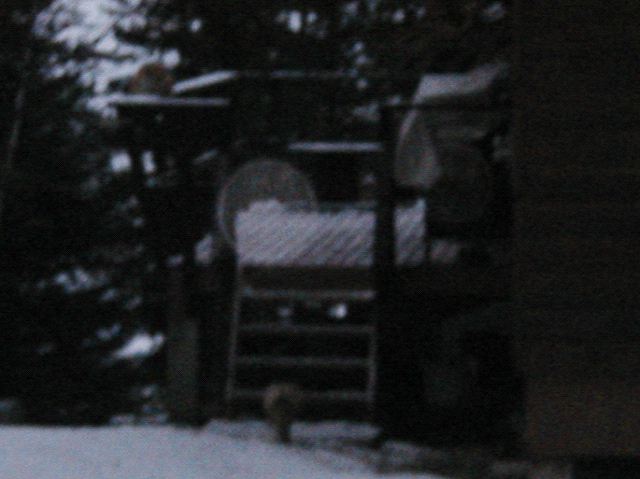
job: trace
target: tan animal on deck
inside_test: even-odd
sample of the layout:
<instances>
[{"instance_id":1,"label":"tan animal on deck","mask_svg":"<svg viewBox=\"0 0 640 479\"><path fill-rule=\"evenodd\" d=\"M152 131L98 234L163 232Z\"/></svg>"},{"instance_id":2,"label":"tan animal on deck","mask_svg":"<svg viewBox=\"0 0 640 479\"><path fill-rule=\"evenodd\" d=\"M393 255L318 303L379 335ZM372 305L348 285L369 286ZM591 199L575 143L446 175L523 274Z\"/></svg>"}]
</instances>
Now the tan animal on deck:
<instances>
[{"instance_id":1,"label":"tan animal on deck","mask_svg":"<svg viewBox=\"0 0 640 479\"><path fill-rule=\"evenodd\" d=\"M263 407L268 420L276 430L278 440L283 443L289 443L291 439L291 425L301 410L303 403L303 393L300 387L294 384L288 383L276 383L271 385L266 389L263 402Z\"/></svg>"},{"instance_id":2,"label":"tan animal on deck","mask_svg":"<svg viewBox=\"0 0 640 479\"><path fill-rule=\"evenodd\" d=\"M127 92L135 94L145 94L170 95L175 81L173 75L165 66L160 63L149 63L142 66L130 81L127 87Z\"/></svg>"}]
</instances>

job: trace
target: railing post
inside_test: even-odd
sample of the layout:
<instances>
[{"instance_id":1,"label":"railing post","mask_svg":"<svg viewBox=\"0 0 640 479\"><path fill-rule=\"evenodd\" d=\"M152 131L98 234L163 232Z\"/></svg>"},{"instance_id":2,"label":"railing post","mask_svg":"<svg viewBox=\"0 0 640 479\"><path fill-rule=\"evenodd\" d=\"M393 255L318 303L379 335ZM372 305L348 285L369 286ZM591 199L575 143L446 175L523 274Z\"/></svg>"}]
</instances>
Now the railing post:
<instances>
[{"instance_id":1,"label":"railing post","mask_svg":"<svg viewBox=\"0 0 640 479\"><path fill-rule=\"evenodd\" d=\"M184 273L181 264L169 268L168 294L169 306L167 312L167 330L166 351L167 371L166 369L167 407L171 420L180 423L196 424L199 414L198 381L199 368L198 359L198 327L197 322L187 311L184 283Z\"/></svg>"},{"instance_id":2,"label":"railing post","mask_svg":"<svg viewBox=\"0 0 640 479\"><path fill-rule=\"evenodd\" d=\"M395 200L394 157L395 139L393 119L393 111L383 104L381 111L380 133L383 139L384 151L376 160L375 167L376 185L377 189L376 200L373 266L373 277L376 294L375 313L378 360L376 387L374 403L374 414L376 422L385 430L392 420L395 390L393 378L393 336L393 303L396 273L395 248Z\"/></svg>"}]
</instances>

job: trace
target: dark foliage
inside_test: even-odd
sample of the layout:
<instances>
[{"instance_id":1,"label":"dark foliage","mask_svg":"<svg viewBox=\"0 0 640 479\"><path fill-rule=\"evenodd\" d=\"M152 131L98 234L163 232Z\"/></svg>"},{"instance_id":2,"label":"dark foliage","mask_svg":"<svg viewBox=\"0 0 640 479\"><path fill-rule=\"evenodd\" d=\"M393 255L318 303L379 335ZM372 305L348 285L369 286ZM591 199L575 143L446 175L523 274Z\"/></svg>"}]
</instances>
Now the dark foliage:
<instances>
[{"instance_id":1,"label":"dark foliage","mask_svg":"<svg viewBox=\"0 0 640 479\"><path fill-rule=\"evenodd\" d=\"M140 290L141 263L133 221L136 213L123 206L130 195L127 185L119 184L107 167L107 152L98 119L82 106L87 93L72 74L51 75L51 66L68 58L68 52L58 49L33 32L35 14L46 2L30 7L26 1L3 6L0 29L0 129L3 133L0 178L2 205L0 212L0 314L4 331L0 356L3 366L0 376L0 396L19 397L24 403L30 421L102 423L117 411L129 411L134 405L129 391L139 378L131 365L110 360L111 354L141 326L140 313L134 306ZM20 96L24 99L19 109L15 100Z\"/></svg>"}]
</instances>

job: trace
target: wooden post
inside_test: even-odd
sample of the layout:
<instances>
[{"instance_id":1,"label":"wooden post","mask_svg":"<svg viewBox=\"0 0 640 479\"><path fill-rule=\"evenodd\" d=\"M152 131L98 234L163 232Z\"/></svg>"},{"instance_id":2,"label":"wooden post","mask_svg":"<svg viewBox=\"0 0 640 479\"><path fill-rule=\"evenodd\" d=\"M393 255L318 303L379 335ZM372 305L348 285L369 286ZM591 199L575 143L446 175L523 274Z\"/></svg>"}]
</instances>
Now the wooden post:
<instances>
[{"instance_id":1,"label":"wooden post","mask_svg":"<svg viewBox=\"0 0 640 479\"><path fill-rule=\"evenodd\" d=\"M227 410L226 391L228 375L228 363L229 353L228 340L231 336L231 317L234 311L234 291L235 253L231 247L224 246L213 259L208 275L213 307L211 311L200 318L200 342L201 346L200 365L200 379L201 405L203 416L207 418L224 416ZM228 128L222 141L226 153L219 156L225 160L219 163L214 184L216 200L228 177L238 163L238 130L240 126L238 120L238 92L230 103ZM210 232L217 241L222 233L218 227L218 223L214 219L211 223Z\"/></svg>"},{"instance_id":2,"label":"wooden post","mask_svg":"<svg viewBox=\"0 0 640 479\"><path fill-rule=\"evenodd\" d=\"M378 157L375 166L377 193L373 264L376 296L375 319L376 323L378 347L378 374L374 404L375 421L382 427L384 436L386 430L393 422L394 397L397 392L394 378L394 353L393 349L394 323L391 319L393 314L393 280L395 276L395 213L393 168L394 148L394 137L392 111L383 106L381 112L381 133L385 146L383 154Z\"/></svg>"},{"instance_id":3,"label":"wooden post","mask_svg":"<svg viewBox=\"0 0 640 479\"><path fill-rule=\"evenodd\" d=\"M167 361L166 375L167 386L166 405L172 421L193 424L197 422L200 417L198 395L199 389L198 380L199 376L198 325L197 320L187 314L186 302L184 287L184 276L181 265L169 267L169 276L168 307L166 351Z\"/></svg>"},{"instance_id":4,"label":"wooden post","mask_svg":"<svg viewBox=\"0 0 640 479\"><path fill-rule=\"evenodd\" d=\"M14 98L13 109L13 122L10 129L6 148L4 161L0 161L0 234L4 234L3 227L3 218L6 202L7 190L19 147L26 109L27 82L28 82L29 67L33 57L33 46L30 41L26 46L24 52L18 82L18 87ZM34 23L36 15L35 8L31 7L30 18Z\"/></svg>"}]
</instances>

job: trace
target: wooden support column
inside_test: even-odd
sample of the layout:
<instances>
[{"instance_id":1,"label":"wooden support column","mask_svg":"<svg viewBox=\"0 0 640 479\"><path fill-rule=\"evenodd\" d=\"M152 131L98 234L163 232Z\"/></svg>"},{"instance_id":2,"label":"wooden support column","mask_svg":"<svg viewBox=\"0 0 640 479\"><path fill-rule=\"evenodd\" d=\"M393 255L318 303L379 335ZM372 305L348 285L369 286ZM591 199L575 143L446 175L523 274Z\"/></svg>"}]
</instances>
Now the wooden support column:
<instances>
[{"instance_id":1,"label":"wooden support column","mask_svg":"<svg viewBox=\"0 0 640 479\"><path fill-rule=\"evenodd\" d=\"M206 419L225 416L227 411L225 394L228 368L228 340L230 333L235 281L236 262L234 249L224 245L214 258L206 273L211 309L204 314L200 312L200 363L199 386L202 417ZM238 141L240 128L237 93L230 102L228 127L221 142L222 150L219 156L214 183L214 204L226 181L239 163ZM222 233L219 229L217 221L213 220L210 227L210 234L218 241Z\"/></svg>"},{"instance_id":2,"label":"wooden support column","mask_svg":"<svg viewBox=\"0 0 640 479\"><path fill-rule=\"evenodd\" d=\"M166 353L167 357L166 382L166 401L171 420L175 422L193 424L198 422L200 405L198 400L199 386L198 381L199 375L198 320L187 314L186 302L182 264L169 268L169 292L168 296Z\"/></svg>"},{"instance_id":3,"label":"wooden support column","mask_svg":"<svg viewBox=\"0 0 640 479\"><path fill-rule=\"evenodd\" d=\"M392 112L389 108L381 107L381 133L384 143L384 153L378 157L375 166L377 193L373 264L376 295L375 319L377 331L378 371L374 404L375 421L382 427L384 436L395 422L397 401L395 397L398 392L398 384L395 374L397 357L393 347L397 336L392 319L395 269L395 246L394 189L393 166L395 137L394 133Z\"/></svg>"}]
</instances>

